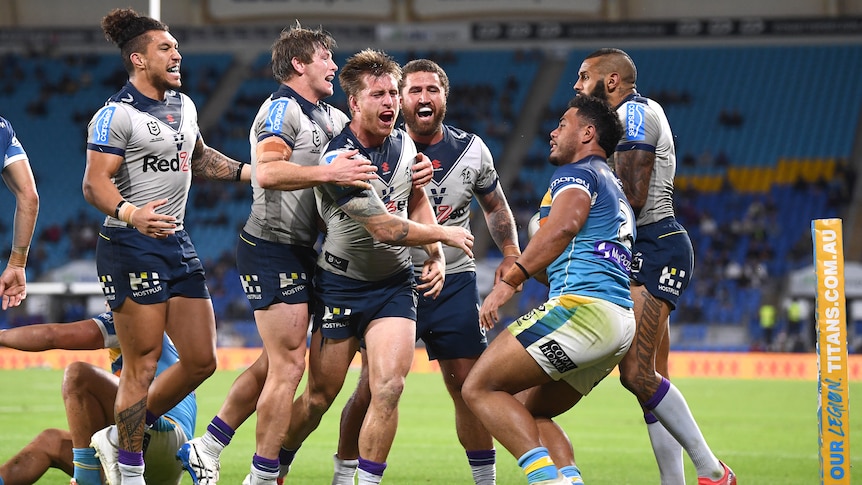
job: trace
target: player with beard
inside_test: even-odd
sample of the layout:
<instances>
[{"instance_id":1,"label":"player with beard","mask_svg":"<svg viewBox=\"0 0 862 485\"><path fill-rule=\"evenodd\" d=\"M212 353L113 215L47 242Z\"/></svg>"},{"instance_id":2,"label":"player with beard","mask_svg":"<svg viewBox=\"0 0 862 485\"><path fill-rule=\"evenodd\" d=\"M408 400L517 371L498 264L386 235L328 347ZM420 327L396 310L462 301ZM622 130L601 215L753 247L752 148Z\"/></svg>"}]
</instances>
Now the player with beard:
<instances>
[{"instance_id":1,"label":"player with beard","mask_svg":"<svg viewBox=\"0 0 862 485\"><path fill-rule=\"evenodd\" d=\"M688 234L674 216L673 195L676 160L673 135L665 113L658 103L642 96L636 90L637 70L630 56L620 49L604 48L587 55L581 66L574 91L604 99L615 108L625 130L613 157L615 170L623 185L624 192L636 215L637 237L634 245L631 281L631 291L638 330L630 350L619 364L621 383L636 396L643 409L648 431L660 471L662 484L683 484L685 480L681 448L686 450L696 467L699 485L731 485L737 483L734 473L713 454L697 425L681 392L668 380L669 316L690 281L694 267L694 253Z\"/></svg>"},{"instance_id":2,"label":"player with beard","mask_svg":"<svg viewBox=\"0 0 862 485\"><path fill-rule=\"evenodd\" d=\"M430 158L434 166L434 177L425 189L440 224L470 229L471 203L475 199L481 207L492 238L504 256L496 271L495 280L499 279L520 254L516 226L494 166L491 153L480 137L443 123L449 89L449 80L444 70L434 62L426 59L409 61L402 69L401 102L406 131L419 150ZM486 329L479 326L478 311L479 299L475 260L456 248L443 248L446 255L446 280L441 293L435 298L428 294L420 295L417 311L417 339L422 338L430 360L438 360L445 384L454 404L457 436L465 450L475 483L481 485L495 484L495 452L491 436L462 400L461 388L468 373L487 346ZM359 454L358 439L361 425L370 400L367 365L363 365L357 388L342 411L338 451L336 455L334 484L352 484ZM421 271L427 256L420 248L411 249L416 280L420 283Z\"/></svg>"}]
</instances>

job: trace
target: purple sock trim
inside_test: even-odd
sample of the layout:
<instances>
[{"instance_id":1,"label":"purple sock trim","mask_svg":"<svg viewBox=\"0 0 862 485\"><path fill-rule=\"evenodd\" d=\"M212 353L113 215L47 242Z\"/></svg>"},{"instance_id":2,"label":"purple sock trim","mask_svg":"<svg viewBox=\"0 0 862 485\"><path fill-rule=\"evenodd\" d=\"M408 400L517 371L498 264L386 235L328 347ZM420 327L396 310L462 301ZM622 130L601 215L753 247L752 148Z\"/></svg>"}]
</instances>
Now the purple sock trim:
<instances>
[{"instance_id":1,"label":"purple sock trim","mask_svg":"<svg viewBox=\"0 0 862 485\"><path fill-rule=\"evenodd\" d=\"M387 465L386 463L380 463L364 459L360 456L358 459L358 467L359 469L378 476L382 476Z\"/></svg>"},{"instance_id":2,"label":"purple sock trim","mask_svg":"<svg viewBox=\"0 0 862 485\"><path fill-rule=\"evenodd\" d=\"M252 462L252 466L261 471L271 473L278 473L279 469L279 459L271 459L267 458L254 454Z\"/></svg>"},{"instance_id":3,"label":"purple sock trim","mask_svg":"<svg viewBox=\"0 0 862 485\"><path fill-rule=\"evenodd\" d=\"M644 408L649 411L653 410L662 400L670 389L671 384L669 380L663 377L658 389L654 395L644 404Z\"/></svg>"},{"instance_id":4,"label":"purple sock trim","mask_svg":"<svg viewBox=\"0 0 862 485\"><path fill-rule=\"evenodd\" d=\"M207 430L220 442L225 446L229 445L235 433L234 429L217 416L215 416L207 427Z\"/></svg>"},{"instance_id":5,"label":"purple sock trim","mask_svg":"<svg viewBox=\"0 0 862 485\"><path fill-rule=\"evenodd\" d=\"M132 466L144 466L143 452L133 452L121 449L118 449L118 461L120 464Z\"/></svg>"},{"instance_id":6,"label":"purple sock trim","mask_svg":"<svg viewBox=\"0 0 862 485\"><path fill-rule=\"evenodd\" d=\"M159 418L160 417L153 414L153 413L148 410L146 410L146 426L152 426Z\"/></svg>"},{"instance_id":7,"label":"purple sock trim","mask_svg":"<svg viewBox=\"0 0 862 485\"><path fill-rule=\"evenodd\" d=\"M647 425L652 424L658 422L658 420L656 416L651 412L647 410L644 414L644 419Z\"/></svg>"},{"instance_id":8,"label":"purple sock trim","mask_svg":"<svg viewBox=\"0 0 862 485\"><path fill-rule=\"evenodd\" d=\"M469 464L474 466L493 465L495 462L495 456L496 454L494 448L489 450L480 450L466 451L466 455L468 459Z\"/></svg>"}]
</instances>

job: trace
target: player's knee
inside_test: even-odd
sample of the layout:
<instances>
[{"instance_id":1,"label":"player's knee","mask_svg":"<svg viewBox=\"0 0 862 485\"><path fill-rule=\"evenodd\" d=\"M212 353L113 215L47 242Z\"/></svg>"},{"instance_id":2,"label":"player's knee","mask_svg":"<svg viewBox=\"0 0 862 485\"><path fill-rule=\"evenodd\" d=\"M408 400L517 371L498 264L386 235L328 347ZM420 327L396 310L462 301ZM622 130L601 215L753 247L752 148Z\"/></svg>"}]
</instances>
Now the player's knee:
<instances>
[{"instance_id":1,"label":"player's knee","mask_svg":"<svg viewBox=\"0 0 862 485\"><path fill-rule=\"evenodd\" d=\"M85 392L92 380L93 370L91 365L80 361L71 362L65 369L62 385L62 396L65 398Z\"/></svg>"},{"instance_id":2,"label":"player's knee","mask_svg":"<svg viewBox=\"0 0 862 485\"><path fill-rule=\"evenodd\" d=\"M388 379L384 379L380 382L371 387L372 400L380 402L384 406L388 408L395 408L403 392L404 386L404 379L400 377L393 377Z\"/></svg>"}]
</instances>

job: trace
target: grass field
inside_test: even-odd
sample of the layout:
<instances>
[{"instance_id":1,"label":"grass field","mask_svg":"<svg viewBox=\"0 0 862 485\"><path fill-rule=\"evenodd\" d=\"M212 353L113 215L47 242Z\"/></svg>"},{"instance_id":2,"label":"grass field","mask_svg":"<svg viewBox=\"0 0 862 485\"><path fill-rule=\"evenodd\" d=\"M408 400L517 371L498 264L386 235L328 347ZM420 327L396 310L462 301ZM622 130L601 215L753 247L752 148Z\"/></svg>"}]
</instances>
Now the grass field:
<instances>
[{"instance_id":1,"label":"grass field","mask_svg":"<svg viewBox=\"0 0 862 485\"><path fill-rule=\"evenodd\" d=\"M676 383L686 397L714 452L733 467L744 485L809 485L818 482L816 383L811 381L678 379ZM559 421L575 443L577 461L589 485L658 484L657 472L642 417L633 399L612 376ZM384 482L396 484L472 484L469 471L454 431L452 406L438 374L411 374L401 405L401 421ZM0 371L0 461L5 461L45 427L67 427L60 394L61 370ZM306 442L296 459L288 484L328 485L331 477L332 455L336 446L338 414L349 390L345 389L318 429ZM254 446L254 421L250 421L239 430L232 444L223 453L221 484L238 485L247 472ZM201 433L219 406L237 372L219 371L198 389L199 413L197 434ZM512 457L498 446L498 484L507 485L527 483ZM851 462L862 463L862 416L851 420L852 437ZM66 484L65 474L52 470L40 480L40 484ZM862 382L850 385L851 399L862 394ZM694 471L687 460L688 483L696 483ZM855 483L862 483L862 472L857 467ZM355 381L355 373L347 380L350 387ZM187 476L183 483L191 483Z\"/></svg>"}]
</instances>

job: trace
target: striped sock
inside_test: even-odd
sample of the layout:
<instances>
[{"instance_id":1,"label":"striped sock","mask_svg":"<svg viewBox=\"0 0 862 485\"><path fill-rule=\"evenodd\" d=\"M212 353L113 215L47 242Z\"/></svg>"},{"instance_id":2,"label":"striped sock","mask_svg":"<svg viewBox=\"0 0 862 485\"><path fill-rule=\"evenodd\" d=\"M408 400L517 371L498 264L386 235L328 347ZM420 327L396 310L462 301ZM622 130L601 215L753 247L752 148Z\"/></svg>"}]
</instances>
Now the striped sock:
<instances>
[{"instance_id":1,"label":"striped sock","mask_svg":"<svg viewBox=\"0 0 862 485\"><path fill-rule=\"evenodd\" d=\"M543 447L537 447L525 453L518 460L518 464L523 470L530 484L541 481L554 479L558 477L558 472L556 467L551 459L547 448Z\"/></svg>"},{"instance_id":2,"label":"striped sock","mask_svg":"<svg viewBox=\"0 0 862 485\"><path fill-rule=\"evenodd\" d=\"M73 475L78 485L101 485L101 467L100 462L96 456L94 448L89 447L87 448L73 448L73 462L74 468Z\"/></svg>"},{"instance_id":3,"label":"striped sock","mask_svg":"<svg viewBox=\"0 0 862 485\"><path fill-rule=\"evenodd\" d=\"M561 474L572 482L572 484L584 484L584 482L578 467L573 465L565 466L559 469L559 471Z\"/></svg>"},{"instance_id":4,"label":"striped sock","mask_svg":"<svg viewBox=\"0 0 862 485\"><path fill-rule=\"evenodd\" d=\"M494 449L482 450L466 451L466 453L474 481L476 485L494 485L496 482L495 457L496 454Z\"/></svg>"},{"instance_id":5,"label":"striped sock","mask_svg":"<svg viewBox=\"0 0 862 485\"><path fill-rule=\"evenodd\" d=\"M293 450L289 450L283 447L279 451L279 477L285 477L289 472L292 462L295 458L298 449Z\"/></svg>"},{"instance_id":6,"label":"striped sock","mask_svg":"<svg viewBox=\"0 0 862 485\"><path fill-rule=\"evenodd\" d=\"M211 422L207 427L207 434L208 434L221 445L221 449L229 445L235 433L235 430L216 415L211 421Z\"/></svg>"},{"instance_id":7,"label":"striped sock","mask_svg":"<svg viewBox=\"0 0 862 485\"><path fill-rule=\"evenodd\" d=\"M380 483L387 464L364 459L360 456L358 459L358 485L372 485Z\"/></svg>"},{"instance_id":8,"label":"striped sock","mask_svg":"<svg viewBox=\"0 0 862 485\"><path fill-rule=\"evenodd\" d=\"M270 459L254 454L251 467L251 473L252 475L264 480L270 480L274 481L278 478L279 468L279 463L278 459Z\"/></svg>"}]
</instances>

